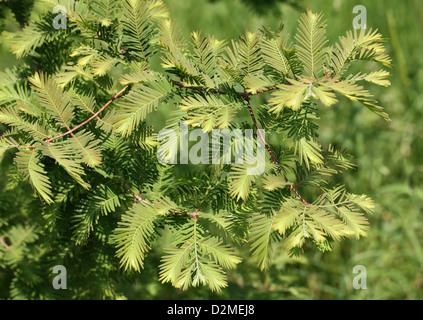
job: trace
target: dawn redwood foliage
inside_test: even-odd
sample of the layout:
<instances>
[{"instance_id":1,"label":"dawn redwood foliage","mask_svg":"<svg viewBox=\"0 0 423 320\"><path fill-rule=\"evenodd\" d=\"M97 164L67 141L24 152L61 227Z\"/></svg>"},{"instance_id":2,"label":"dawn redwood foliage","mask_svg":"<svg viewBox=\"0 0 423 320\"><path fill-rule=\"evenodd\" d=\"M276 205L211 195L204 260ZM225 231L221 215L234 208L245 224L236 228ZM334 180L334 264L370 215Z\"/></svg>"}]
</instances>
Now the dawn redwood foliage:
<instances>
[{"instance_id":1,"label":"dawn redwood foliage","mask_svg":"<svg viewBox=\"0 0 423 320\"><path fill-rule=\"evenodd\" d=\"M55 265L65 265L68 269L69 297L118 298L114 282L132 272L143 272L150 250L161 250L162 259L157 268L157 280L184 289L202 284L217 292L227 285L226 270L235 268L245 259L254 259L263 272L271 266L274 246L284 246L291 256L310 250L331 251L334 241L365 236L368 225L366 214L372 214L375 203L365 195L350 194L343 186L333 184L331 177L355 166L345 150L321 143L318 134L318 109L338 104L339 95L358 102L387 120L388 116L364 85L390 86L389 73L382 69L356 74L348 73L350 64L363 61L389 67L392 61L385 53L382 36L375 30L351 30L331 45L325 35L326 23L322 14L307 11L301 15L296 35L289 40L282 27L275 31L267 27L243 34L236 40L226 41L194 31L189 40L183 39L161 0L65 0L45 0L46 10L42 17L11 36L11 50L22 63L0 73L0 123L4 124L0 142L4 172L2 187L19 195L23 208L15 212L3 210L0 225L0 266L11 271L10 288L12 296L27 298L54 297L55 292L38 290ZM259 175L247 175L247 164L162 165L157 158L158 147L167 141L158 141L156 132L162 129L148 119L161 109L166 118L166 128L178 131L181 123L208 133L215 129L255 129L255 141L264 143L267 157L264 172ZM57 4L66 7L66 29L53 29L53 9ZM258 104L256 96L263 96L264 104ZM247 246L250 252L247 256L240 253ZM265 129L265 137L257 130Z\"/></svg>"}]
</instances>

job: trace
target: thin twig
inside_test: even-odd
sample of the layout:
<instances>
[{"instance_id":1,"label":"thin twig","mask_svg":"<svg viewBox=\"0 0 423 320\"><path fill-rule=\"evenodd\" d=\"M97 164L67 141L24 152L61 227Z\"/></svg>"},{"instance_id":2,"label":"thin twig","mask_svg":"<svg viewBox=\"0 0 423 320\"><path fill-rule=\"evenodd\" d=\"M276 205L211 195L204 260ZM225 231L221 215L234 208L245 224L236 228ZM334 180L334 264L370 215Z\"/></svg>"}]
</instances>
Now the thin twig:
<instances>
[{"instance_id":1,"label":"thin twig","mask_svg":"<svg viewBox=\"0 0 423 320\"><path fill-rule=\"evenodd\" d=\"M91 121L95 118L99 119L98 118L98 115L108 107L112 102L118 98L126 91L129 86L126 86L110 100L99 110L95 113L92 114L94 115L82 123L72 129L71 130L68 126L67 129L69 131L60 134L54 137L49 138L43 141L46 143L48 143L55 140L70 134L74 137L74 136L73 132L79 129ZM20 146L16 145L17 148L22 147L28 148L34 150L36 149L36 146Z\"/></svg>"},{"instance_id":2,"label":"thin twig","mask_svg":"<svg viewBox=\"0 0 423 320\"><path fill-rule=\"evenodd\" d=\"M134 201L139 202L141 202L151 206L151 204L146 200L145 200L138 195L136 194L131 190L127 187L126 187L124 182L117 181L118 184L122 186L122 187L125 191L126 192L130 194L134 197Z\"/></svg>"},{"instance_id":3,"label":"thin twig","mask_svg":"<svg viewBox=\"0 0 423 320\"><path fill-rule=\"evenodd\" d=\"M282 170L281 166L276 158L267 142L265 140L259 128L258 123L254 114L249 97L248 96L245 100L247 103L248 108L255 127L257 131L258 135L264 144L267 150L273 161L273 163L277 165L277 168L280 173ZM284 176L285 182L289 184L290 186L290 191L293 191L297 196L305 205L310 206L311 206L299 193L297 189L296 185L292 184L284 174Z\"/></svg>"},{"instance_id":4,"label":"thin twig","mask_svg":"<svg viewBox=\"0 0 423 320\"><path fill-rule=\"evenodd\" d=\"M69 134L73 134L73 132L77 130L91 121L95 118L97 118L99 114L107 108L112 102L118 98L127 90L128 86L126 86L109 101L98 111L91 117L82 123L72 129L71 129L64 133L62 133L55 137L45 140L44 142L48 143L52 141L60 138L65 136Z\"/></svg>"},{"instance_id":5,"label":"thin twig","mask_svg":"<svg viewBox=\"0 0 423 320\"><path fill-rule=\"evenodd\" d=\"M258 94L271 91L275 90L279 90L278 89L277 87L269 87L269 88L261 90L257 90L256 94Z\"/></svg>"}]
</instances>

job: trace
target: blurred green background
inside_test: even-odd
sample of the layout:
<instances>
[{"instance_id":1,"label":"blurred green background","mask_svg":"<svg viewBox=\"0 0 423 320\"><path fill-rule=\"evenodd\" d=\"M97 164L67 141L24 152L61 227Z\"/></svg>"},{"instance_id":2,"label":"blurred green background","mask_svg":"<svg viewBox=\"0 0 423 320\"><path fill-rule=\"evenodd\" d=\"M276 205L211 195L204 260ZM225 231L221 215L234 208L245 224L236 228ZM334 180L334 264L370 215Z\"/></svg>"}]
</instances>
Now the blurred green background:
<instances>
[{"instance_id":1,"label":"blurred green background","mask_svg":"<svg viewBox=\"0 0 423 320\"><path fill-rule=\"evenodd\" d=\"M157 267L161 255L153 253L149 258L152 266L139 275L133 277L133 284L122 283L119 288L129 299L407 299L423 299L423 224L422 220L423 180L423 3L419 0L393 1L306 0L298 1L266 0L164 0L186 39L193 30L202 30L204 34L212 34L219 39L235 39L246 30L255 31L262 25L268 25L275 29L282 23L290 34L294 34L300 14L308 8L316 12L323 12L328 24L327 35L332 44L352 26L354 5L364 5L367 10L367 28L377 28L387 40L388 52L393 59L392 86L387 88L369 87L392 118L392 122L386 122L358 104L343 100L334 107L325 109L321 107L320 135L325 145L335 143L346 147L355 158L358 168L335 179L346 184L349 192L369 195L377 202L377 208L374 216L370 217L371 227L368 238L358 241L348 240L336 245L332 253L309 252L299 259L289 259L282 248L277 249L273 267L267 272L261 273L253 262L243 262L236 271L229 273L230 286L220 294L211 293L205 288L192 289L186 292L174 289L169 285L161 285L157 280ZM355 275L352 271L355 265L364 265L367 271L367 290L353 290L352 282ZM12 32L20 28L10 11L0 3L1 30ZM12 54L8 52L8 40L0 36L0 69L10 67L16 62ZM37 2L33 15L42 10ZM366 66L358 70L364 72L372 66Z\"/></svg>"}]
</instances>

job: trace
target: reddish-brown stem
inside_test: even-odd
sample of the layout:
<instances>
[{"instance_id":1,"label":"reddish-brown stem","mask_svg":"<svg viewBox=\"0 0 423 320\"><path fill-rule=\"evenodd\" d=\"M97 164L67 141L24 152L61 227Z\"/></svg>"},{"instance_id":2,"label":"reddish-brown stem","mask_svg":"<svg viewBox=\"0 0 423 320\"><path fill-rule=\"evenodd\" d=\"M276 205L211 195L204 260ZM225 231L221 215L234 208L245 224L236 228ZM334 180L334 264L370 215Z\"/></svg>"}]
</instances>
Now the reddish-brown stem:
<instances>
[{"instance_id":1,"label":"reddish-brown stem","mask_svg":"<svg viewBox=\"0 0 423 320\"><path fill-rule=\"evenodd\" d=\"M279 88L275 87L269 87L269 88L261 90L257 90L256 94L258 94L270 91L276 90Z\"/></svg>"},{"instance_id":2,"label":"reddish-brown stem","mask_svg":"<svg viewBox=\"0 0 423 320\"><path fill-rule=\"evenodd\" d=\"M277 168L280 173L282 170L281 166L276 158L267 142L265 140L259 128L258 123L254 114L249 97L248 96L245 100L247 103L248 108L255 127L257 131L258 135L264 144L268 152L272 159L273 163L277 165ZM286 182L290 185L290 191L293 191L297 196L305 205L310 206L310 205L299 193L295 185L289 182L288 178L284 175L284 178Z\"/></svg>"},{"instance_id":3,"label":"reddish-brown stem","mask_svg":"<svg viewBox=\"0 0 423 320\"><path fill-rule=\"evenodd\" d=\"M82 123L72 129L71 130L68 126L67 129L69 131L60 134L54 137L50 137L47 139L43 141L47 143L48 143L55 140L70 134L73 138L74 136L73 132L77 130L85 125L94 119L94 118L99 119L98 115L108 107L112 102L118 98L127 90L128 86L126 86L119 92L110 100L99 110L96 113L92 112L93 116L88 119ZM26 148L33 150L35 150L37 146L26 146ZM15 146L18 147L22 147L20 146Z\"/></svg>"},{"instance_id":4,"label":"reddish-brown stem","mask_svg":"<svg viewBox=\"0 0 423 320\"><path fill-rule=\"evenodd\" d=\"M199 214L198 215L199 209L196 209L195 211L191 213L192 218L196 221L197 221Z\"/></svg>"},{"instance_id":5,"label":"reddish-brown stem","mask_svg":"<svg viewBox=\"0 0 423 320\"><path fill-rule=\"evenodd\" d=\"M71 130L68 126L67 129L69 131L60 134L54 137L49 138L45 140L43 141L47 143L48 143L55 140L70 134L74 137L74 136L73 132L84 126L95 118L99 119L98 115L108 107L112 102L118 98L127 90L128 86L126 86L119 92L110 100L99 110L95 113L92 114L94 115L82 123L72 129ZM27 148L34 150L36 149L36 146L27 146ZM20 146L15 146L18 147Z\"/></svg>"},{"instance_id":6,"label":"reddish-brown stem","mask_svg":"<svg viewBox=\"0 0 423 320\"><path fill-rule=\"evenodd\" d=\"M59 134L58 136L53 137L46 140L44 141L48 143L52 141L73 133L75 131L82 127L91 121L95 118L97 118L99 114L107 108L112 102L118 98L127 90L128 86L126 86L109 101L99 110L91 117L82 123L72 129L69 129L67 132Z\"/></svg>"},{"instance_id":7,"label":"reddish-brown stem","mask_svg":"<svg viewBox=\"0 0 423 320\"><path fill-rule=\"evenodd\" d=\"M126 86L109 101L98 111L92 114L94 115L82 123L72 129L71 130L68 126L67 129L69 131L60 134L54 137L50 137L47 139L43 141L47 143L48 143L55 140L70 134L70 135L74 137L74 136L73 132L84 126L95 118L99 119L98 115L108 107L112 102L118 98L127 90L128 86ZM33 150L35 150L37 146L26 146L26 148ZM25 147L23 146L14 146L18 148L21 147Z\"/></svg>"},{"instance_id":8,"label":"reddish-brown stem","mask_svg":"<svg viewBox=\"0 0 423 320\"><path fill-rule=\"evenodd\" d=\"M87 108L88 110L91 114L95 115L95 112ZM96 116L96 118L98 121L102 121L101 120L99 116Z\"/></svg>"},{"instance_id":9,"label":"reddish-brown stem","mask_svg":"<svg viewBox=\"0 0 423 320\"><path fill-rule=\"evenodd\" d=\"M120 184L125 191L133 196L135 201L137 202L141 202L151 206L151 204L146 200L145 200L138 195L136 194L131 190L127 187L126 187L124 183L120 182L117 183Z\"/></svg>"},{"instance_id":10,"label":"reddish-brown stem","mask_svg":"<svg viewBox=\"0 0 423 320\"><path fill-rule=\"evenodd\" d=\"M267 150L273 161L273 163L278 165L278 170L281 171L281 167L279 166L278 162L271 149L267 142L265 140L260 129L259 128L258 123L257 121L251 105L250 100L248 97L247 99L244 99L247 101L247 105L252 119L255 126L258 134L260 138L264 144Z\"/></svg>"}]
</instances>

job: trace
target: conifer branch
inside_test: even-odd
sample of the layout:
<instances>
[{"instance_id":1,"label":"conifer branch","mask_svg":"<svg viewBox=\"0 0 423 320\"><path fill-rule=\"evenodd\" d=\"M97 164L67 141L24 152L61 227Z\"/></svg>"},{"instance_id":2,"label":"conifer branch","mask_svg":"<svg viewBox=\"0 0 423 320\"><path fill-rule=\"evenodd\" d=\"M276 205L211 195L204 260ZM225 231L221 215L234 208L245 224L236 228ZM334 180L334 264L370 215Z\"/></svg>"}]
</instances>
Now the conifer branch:
<instances>
[{"instance_id":1,"label":"conifer branch","mask_svg":"<svg viewBox=\"0 0 423 320\"><path fill-rule=\"evenodd\" d=\"M115 182L122 187L125 191L126 192L130 194L134 197L134 201L136 202L140 202L144 203L148 205L151 205L151 203L146 200L145 200L138 195L136 194L131 190L127 187L126 188L125 182L117 181Z\"/></svg>"},{"instance_id":2,"label":"conifer branch","mask_svg":"<svg viewBox=\"0 0 423 320\"><path fill-rule=\"evenodd\" d=\"M273 161L273 163L277 165L277 168L280 173L282 170L281 166L276 158L267 142L265 140L260 130L254 113L251 104L250 98L248 96L245 100L247 103L248 108L255 127L258 135L264 144L267 150ZM284 174L284 176L285 182L289 184L290 186L290 191L293 191L297 196L305 205L310 206L311 206L300 194L297 189L297 185L292 184Z\"/></svg>"},{"instance_id":3,"label":"conifer branch","mask_svg":"<svg viewBox=\"0 0 423 320\"><path fill-rule=\"evenodd\" d=\"M126 86L119 92L110 100L98 111L92 114L94 115L82 123L72 129L68 128L67 126L67 131L56 136L48 139L44 140L45 144L55 140L70 134L70 135L74 136L73 132L79 129L94 119L98 119L99 114L103 111L114 101L118 98L127 90L129 86ZM24 146L14 145L10 145L6 147L17 147L15 148L25 147L29 149L35 150L37 146Z\"/></svg>"},{"instance_id":4,"label":"conifer branch","mask_svg":"<svg viewBox=\"0 0 423 320\"><path fill-rule=\"evenodd\" d=\"M125 182L117 181L115 182L122 187L125 191L126 192L130 194L134 197L134 202L138 203L141 202L150 206L152 206L152 204L148 201L144 199L135 193L125 185ZM194 211L195 212L190 213L173 210L171 211L175 214L182 215L190 215L196 221L199 215L198 213L200 209L199 208Z\"/></svg>"},{"instance_id":5,"label":"conifer branch","mask_svg":"<svg viewBox=\"0 0 423 320\"><path fill-rule=\"evenodd\" d=\"M309 240L322 252L333 250L333 241L367 236L368 221L365 215L374 211L374 202L366 196L350 194L341 186L331 189L325 188L328 178L352 167L348 157L330 147L326 152L318 138L317 109L312 99L328 107L337 103L339 95L358 102L386 119L390 118L362 83L390 86L389 73L384 70L353 74L348 73L350 63L357 61L374 61L386 66L390 65L380 34L375 31L349 32L334 46L328 46L322 14L306 13L301 18L294 47L285 40L281 28L276 33L264 28L262 32L247 32L229 45L211 36L203 37L199 31L192 34L191 50L173 23L162 0L82 0L67 8L71 24L65 31L51 30L51 13L12 37L11 50L18 58L28 57L42 73L29 78L31 86L26 86L27 74L18 68L0 73L0 123L10 128L0 136L0 158L11 162L12 157L2 157L11 148L18 149L12 158L17 168L5 182L5 190L17 189L19 181L28 181L44 205L36 207L52 234L40 232L38 224L13 225L0 239L0 249L8 266L21 265L25 262L45 261L27 253L60 254L64 248L75 249L61 235L72 230L74 246L86 245L90 241L97 246L114 244L121 268L141 272L147 253L157 246L170 246L161 260L159 281L185 290L192 286L207 285L214 292L227 286L225 269L233 269L241 260L232 244L250 243L251 257L256 259L261 270L268 269L272 264L273 245L281 240L290 257L301 253ZM216 128L246 130L252 127L235 116L247 106L256 132L256 142L263 143L273 163L260 177L262 183L256 183L256 176L247 173L247 165L235 163L228 173L225 167L205 166L193 171L189 168L180 174L171 170L173 166L159 166L156 148L171 146L181 133L181 122L184 118L192 128L201 127L207 133ZM292 154L294 161L280 157L258 126L266 130L276 128L296 145ZM118 266L102 254L92 260L107 267L107 286L98 291L106 298L116 298L111 286ZM160 110L163 104L175 106L174 116L165 114L166 130L155 134L157 121L147 125L148 115L155 110L167 113L168 108ZM98 94L91 89L99 86L114 88L119 83L125 87L103 106L97 104ZM266 107L253 110L251 97L271 91ZM314 186L322 191L310 204L302 196L303 186ZM14 284L26 285L32 274L12 281L11 291L26 297L27 288L19 293ZM149 62L158 51L161 46L162 70ZM155 242L164 223L171 237ZM84 256L80 259L75 255L73 262L91 268ZM182 147L165 153L167 161L175 156ZM129 180L108 173L123 171ZM114 110L107 110L117 98L122 98ZM117 227L111 231L116 217L121 217ZM292 184L287 177L289 172L295 172ZM95 241L108 237L111 232L113 241ZM37 250L37 244L54 250ZM23 221L30 210L24 210ZM276 116L283 114L283 122ZM281 193L290 195L281 199Z\"/></svg>"},{"instance_id":6,"label":"conifer branch","mask_svg":"<svg viewBox=\"0 0 423 320\"><path fill-rule=\"evenodd\" d=\"M208 89L202 86L188 86L181 82L180 81L172 80L172 84L176 86L180 89L184 88L187 89L199 90L200 91L206 92L219 94L223 94L223 95L227 94L226 92L216 89Z\"/></svg>"},{"instance_id":7,"label":"conifer branch","mask_svg":"<svg viewBox=\"0 0 423 320\"><path fill-rule=\"evenodd\" d=\"M98 111L91 117L82 123L72 129L71 129L64 133L57 135L56 137L50 138L44 141L44 142L48 143L52 141L60 138L73 133L75 131L87 124L95 118L97 118L99 114L103 111L112 103L118 98L127 90L129 86L126 86L119 92L110 100Z\"/></svg>"},{"instance_id":8,"label":"conifer branch","mask_svg":"<svg viewBox=\"0 0 423 320\"><path fill-rule=\"evenodd\" d=\"M255 116L252 107L251 108L250 96L255 94L250 93L243 91L245 92L237 92L238 95L244 99L247 103L248 108L254 124L257 130L258 135L263 142L268 152L272 159L274 164L278 165L278 171L281 173L282 169L278 161L274 155L270 147L262 135L260 130ZM180 88L199 90L200 91L226 95L227 93L223 91L217 89L207 90L207 88L200 86L188 86L181 82L173 80L172 83ZM300 194L297 189L297 185L293 184L289 181L284 174L284 179L290 186L290 191L293 191L296 195L305 205L310 206L310 205ZM276 87L272 87L262 90L258 90L256 94L272 91L279 89ZM290 83L287 84L290 85Z\"/></svg>"},{"instance_id":9,"label":"conifer branch","mask_svg":"<svg viewBox=\"0 0 423 320\"><path fill-rule=\"evenodd\" d=\"M227 92L222 91L218 89L208 89L202 86L189 86L179 81L171 80L172 84L176 86L180 89L184 88L187 89L191 89L200 91L208 93L227 95ZM255 95L279 89L276 87L272 87L261 90L257 90L257 93L237 92L235 93L244 99L248 98L251 95ZM290 85L289 83L286 85Z\"/></svg>"},{"instance_id":10,"label":"conifer branch","mask_svg":"<svg viewBox=\"0 0 423 320\"><path fill-rule=\"evenodd\" d=\"M74 136L73 132L77 130L87 124L94 119L94 118L99 119L98 115L108 107L112 102L118 98L127 90L128 86L126 86L109 101L98 111L92 114L94 115L82 123L72 129L69 128L71 127L67 127L68 131L60 134L54 137L44 140L45 144L55 140L70 134L70 135ZM5 147L14 148L27 148L32 150L36 150L36 146L29 146L13 145L9 145Z\"/></svg>"}]
</instances>

